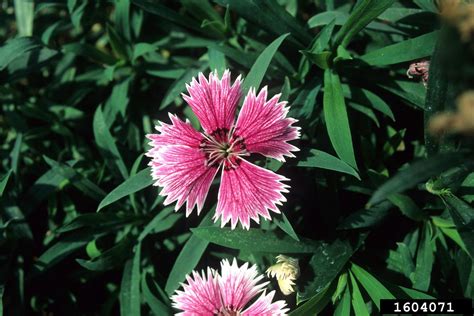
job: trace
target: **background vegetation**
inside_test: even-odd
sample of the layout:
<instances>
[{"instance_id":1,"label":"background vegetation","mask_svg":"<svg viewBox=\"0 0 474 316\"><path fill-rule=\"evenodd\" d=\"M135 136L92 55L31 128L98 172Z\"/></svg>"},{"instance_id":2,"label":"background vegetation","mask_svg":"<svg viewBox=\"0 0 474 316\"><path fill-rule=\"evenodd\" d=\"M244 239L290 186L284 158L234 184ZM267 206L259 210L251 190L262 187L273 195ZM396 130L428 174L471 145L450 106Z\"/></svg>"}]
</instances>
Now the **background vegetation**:
<instances>
[{"instance_id":1,"label":"background vegetation","mask_svg":"<svg viewBox=\"0 0 474 316\"><path fill-rule=\"evenodd\" d=\"M470 138L457 135L434 138L424 129L433 113L454 108L456 97L473 85L472 47L453 25L440 23L437 6L430 0L362 0L356 1L318 0L183 0L179 1L125 0L105 1L71 0L66 1L0 0L0 134L1 138L0 227L0 315L172 315L169 298L191 270L217 266L221 258L232 257L258 264L262 273L279 253L299 258L301 269L297 295L285 296L293 315L378 315L380 298L473 297L474 213L474 179ZM282 92L302 130L298 156L282 165L272 160L258 162L290 178L292 188L282 209L285 215L245 231L216 228L211 219L217 193L214 185L200 217L172 211L172 207L164 207L147 169L145 134L152 132L157 120L166 120L169 111L198 123L179 95L194 75L216 69L221 73L226 68L247 78L246 85L268 85L271 93ZM410 64L421 59L431 59L428 87L405 75Z\"/></svg>"}]
</instances>

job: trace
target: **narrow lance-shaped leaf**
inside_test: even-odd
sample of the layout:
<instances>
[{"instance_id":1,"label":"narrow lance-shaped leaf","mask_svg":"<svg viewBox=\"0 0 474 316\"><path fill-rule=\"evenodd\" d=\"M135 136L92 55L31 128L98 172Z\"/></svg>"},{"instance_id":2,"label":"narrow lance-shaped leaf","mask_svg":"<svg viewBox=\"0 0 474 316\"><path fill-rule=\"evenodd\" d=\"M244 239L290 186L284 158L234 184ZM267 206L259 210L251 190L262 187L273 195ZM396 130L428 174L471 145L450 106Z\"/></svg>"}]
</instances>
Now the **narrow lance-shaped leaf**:
<instances>
[{"instance_id":1,"label":"narrow lance-shaped leaf","mask_svg":"<svg viewBox=\"0 0 474 316\"><path fill-rule=\"evenodd\" d=\"M133 239L126 235L121 241L111 248L105 251L99 256L90 260L76 259L77 262L83 267L89 270L94 271L104 271L112 269L118 266L131 254L131 250L133 246Z\"/></svg>"},{"instance_id":2,"label":"narrow lance-shaped leaf","mask_svg":"<svg viewBox=\"0 0 474 316\"><path fill-rule=\"evenodd\" d=\"M140 316L141 314L140 286L139 288L140 281L140 272L141 250L141 244L138 244L136 248L135 253L133 259L128 260L125 266L123 271L122 280L120 288L120 315L123 316L131 316L129 315Z\"/></svg>"},{"instance_id":3,"label":"narrow lance-shaped leaf","mask_svg":"<svg viewBox=\"0 0 474 316\"><path fill-rule=\"evenodd\" d=\"M355 277L361 284L367 292L379 310L380 310L380 299L395 299L395 296L379 281L375 277L359 266L353 263L351 267L351 271Z\"/></svg>"},{"instance_id":4,"label":"narrow lance-shaped leaf","mask_svg":"<svg viewBox=\"0 0 474 316\"><path fill-rule=\"evenodd\" d=\"M236 0L215 0L218 4L224 7L229 7L231 10L236 12L245 19L272 34L277 35L288 33L292 33L291 41L299 46L306 46L311 41L311 37L308 32L299 21L289 14L284 8L279 5L275 5L275 2L270 0L250 0L246 1Z\"/></svg>"},{"instance_id":5,"label":"narrow lance-shaped leaf","mask_svg":"<svg viewBox=\"0 0 474 316\"><path fill-rule=\"evenodd\" d=\"M461 199L451 194L446 194L448 195L442 196L442 198L448 206L448 209L459 233L471 258L474 258L474 210L471 206Z\"/></svg>"},{"instance_id":6,"label":"narrow lance-shaped leaf","mask_svg":"<svg viewBox=\"0 0 474 316\"><path fill-rule=\"evenodd\" d=\"M258 89L263 79L273 57L277 51L283 41L289 34L289 33L282 35L272 42L259 56L254 63L247 76L243 84L242 91L242 95L245 96L251 87Z\"/></svg>"},{"instance_id":7,"label":"narrow lance-shaped leaf","mask_svg":"<svg viewBox=\"0 0 474 316\"><path fill-rule=\"evenodd\" d=\"M280 236L270 231L265 231L258 229L251 229L247 230L237 229L232 230L229 228L207 227L200 227L192 229L193 234L202 239L219 245L234 249L244 249L248 251L278 253L311 253L318 249L319 244L310 240L300 238L299 242L286 235Z\"/></svg>"},{"instance_id":8,"label":"narrow lance-shaped leaf","mask_svg":"<svg viewBox=\"0 0 474 316\"><path fill-rule=\"evenodd\" d=\"M155 315L170 315L172 312L168 306L164 304L161 300L159 300L153 292L152 289L157 287L157 284L153 281L149 275L143 275L141 285L142 283L142 288L143 298L150 308Z\"/></svg>"},{"instance_id":9,"label":"narrow lance-shaped leaf","mask_svg":"<svg viewBox=\"0 0 474 316\"><path fill-rule=\"evenodd\" d=\"M343 161L325 152L316 149L312 149L306 154L301 154L304 158L299 161L297 165L299 167L304 167L319 168L336 171L352 175L353 176L360 180L360 178L356 170L349 165Z\"/></svg>"},{"instance_id":10,"label":"narrow lance-shaped leaf","mask_svg":"<svg viewBox=\"0 0 474 316\"><path fill-rule=\"evenodd\" d=\"M350 42L354 36L358 33L368 24L393 4L396 0L360 0L347 21L342 27L336 35L334 42L334 48L336 48L340 45L346 47Z\"/></svg>"},{"instance_id":11,"label":"narrow lance-shaped leaf","mask_svg":"<svg viewBox=\"0 0 474 316\"><path fill-rule=\"evenodd\" d=\"M326 306L330 302L332 294L335 288L335 282L333 282L330 287L329 285L306 302L290 313L289 316L299 316L312 315L316 315L322 311Z\"/></svg>"},{"instance_id":12,"label":"narrow lance-shaped leaf","mask_svg":"<svg viewBox=\"0 0 474 316\"><path fill-rule=\"evenodd\" d=\"M448 154L440 154L427 159L421 160L411 164L410 166L400 171L381 186L374 192L368 203L370 205L375 204L385 199L392 194L402 192L431 177L439 174L443 171L458 165L464 161L465 155L461 153L452 153Z\"/></svg>"},{"instance_id":13,"label":"narrow lance-shaped leaf","mask_svg":"<svg viewBox=\"0 0 474 316\"><path fill-rule=\"evenodd\" d=\"M392 45L386 46L382 48L368 53L360 57L365 62L371 65L378 66L382 66L411 61L432 55L438 33L439 32L431 32L426 34L397 43Z\"/></svg>"},{"instance_id":14,"label":"narrow lance-shaped leaf","mask_svg":"<svg viewBox=\"0 0 474 316\"><path fill-rule=\"evenodd\" d=\"M12 174L12 170L11 169L4 175L3 176L0 181L0 197L2 196L9 179L11 174Z\"/></svg>"},{"instance_id":15,"label":"narrow lance-shaped leaf","mask_svg":"<svg viewBox=\"0 0 474 316\"><path fill-rule=\"evenodd\" d=\"M150 168L146 168L131 177L127 179L108 194L100 203L98 207L97 211L99 211L103 208L117 201L122 198L131 194L139 191L153 184L153 180L151 177L151 173Z\"/></svg>"},{"instance_id":16,"label":"narrow lance-shaped leaf","mask_svg":"<svg viewBox=\"0 0 474 316\"><path fill-rule=\"evenodd\" d=\"M171 296L178 288L180 283L184 281L187 274L191 273L198 263L207 247L209 242L198 237L193 234L186 243L178 256L168 277L165 287L166 293ZM198 227L204 227L212 225L212 214L215 208L213 208L203 219Z\"/></svg>"},{"instance_id":17,"label":"narrow lance-shaped leaf","mask_svg":"<svg viewBox=\"0 0 474 316\"><path fill-rule=\"evenodd\" d=\"M117 169L121 175L124 179L128 179L128 171L116 145L116 141L112 136L107 126L101 107L99 106L96 111L94 116L93 123L93 129L96 142L102 154L107 162L107 165L114 173Z\"/></svg>"},{"instance_id":18,"label":"narrow lance-shaped leaf","mask_svg":"<svg viewBox=\"0 0 474 316\"><path fill-rule=\"evenodd\" d=\"M40 42L36 41L34 38L26 37L22 37L18 38L15 38L8 41L0 48L0 71L4 70L11 62L20 56L27 53L32 51L41 49L42 46Z\"/></svg>"},{"instance_id":19,"label":"narrow lance-shaped leaf","mask_svg":"<svg viewBox=\"0 0 474 316\"><path fill-rule=\"evenodd\" d=\"M416 261L415 270L413 276L413 288L423 291L428 291L431 283L431 276L433 268L434 260L434 242L431 235L431 229L426 222L426 224L422 232L422 237L419 243L416 257Z\"/></svg>"},{"instance_id":20,"label":"narrow lance-shaped leaf","mask_svg":"<svg viewBox=\"0 0 474 316\"><path fill-rule=\"evenodd\" d=\"M363 298L356 280L352 273L349 273L351 282L350 282L352 289L352 305L356 316L370 316L370 314Z\"/></svg>"},{"instance_id":21,"label":"narrow lance-shaped leaf","mask_svg":"<svg viewBox=\"0 0 474 316\"><path fill-rule=\"evenodd\" d=\"M341 159L352 167L357 169L354 152L348 116L339 75L331 69L326 69L324 73L324 94L323 103L324 113L328 134L332 144L336 152Z\"/></svg>"},{"instance_id":22,"label":"narrow lance-shaped leaf","mask_svg":"<svg viewBox=\"0 0 474 316\"><path fill-rule=\"evenodd\" d=\"M17 29L20 36L32 36L33 32L34 9L35 5L34 0L14 0L14 5Z\"/></svg>"}]
</instances>

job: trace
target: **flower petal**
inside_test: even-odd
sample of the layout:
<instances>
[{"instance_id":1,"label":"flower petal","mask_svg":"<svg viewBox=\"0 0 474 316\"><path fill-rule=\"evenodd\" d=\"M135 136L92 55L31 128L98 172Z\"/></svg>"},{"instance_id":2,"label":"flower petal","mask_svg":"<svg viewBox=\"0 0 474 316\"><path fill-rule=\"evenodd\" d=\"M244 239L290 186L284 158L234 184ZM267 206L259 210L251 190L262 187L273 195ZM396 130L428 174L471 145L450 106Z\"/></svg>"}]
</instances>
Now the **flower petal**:
<instances>
[{"instance_id":1,"label":"flower petal","mask_svg":"<svg viewBox=\"0 0 474 316\"><path fill-rule=\"evenodd\" d=\"M204 153L197 148L180 145L161 146L153 152L153 158L149 165L152 167L152 178L157 181L154 184L163 188L159 195L167 196L163 204L167 205L177 200L175 208L177 211L186 201L186 216L189 216L197 203L198 215L203 206L211 184L218 170L218 167L206 166L206 159Z\"/></svg>"},{"instance_id":2,"label":"flower petal","mask_svg":"<svg viewBox=\"0 0 474 316\"><path fill-rule=\"evenodd\" d=\"M246 230L250 227L250 218L259 223L259 215L267 219L271 219L268 209L279 214L280 212L276 205L287 200L282 194L289 191L286 188L290 187L280 181L290 180L271 171L270 171L250 163L243 159L238 159L238 166L234 169L224 169L222 173L216 212L214 218L216 222L220 216L222 228L230 219L232 229L234 229L239 221Z\"/></svg>"},{"instance_id":3,"label":"flower petal","mask_svg":"<svg viewBox=\"0 0 474 316\"><path fill-rule=\"evenodd\" d=\"M201 276L197 272L193 271L192 276L186 276L187 284L182 283L183 291L177 290L171 298L173 302L172 306L183 311L183 312L176 315L190 316L194 316L198 315L203 316L212 316L217 314L222 308L222 303L219 285L219 276L215 270L208 268L207 271L207 278L203 271Z\"/></svg>"},{"instance_id":4,"label":"flower petal","mask_svg":"<svg viewBox=\"0 0 474 316\"><path fill-rule=\"evenodd\" d=\"M189 122L184 122L177 117L170 114L171 124L160 123L162 125L156 127L159 133L147 135L150 140L151 149L146 154L153 159L149 164L152 168L152 177L156 181L155 185L164 187L160 194L168 197L163 204L169 204L177 200L176 211L186 202L186 214L188 217L197 203L199 215L202 208L210 186L217 172L217 168L209 167L205 165L206 160L205 155L200 149L200 144L203 138L203 136L193 128Z\"/></svg>"},{"instance_id":5,"label":"flower petal","mask_svg":"<svg viewBox=\"0 0 474 316\"><path fill-rule=\"evenodd\" d=\"M241 313L242 316L284 316L289 310L286 306L286 302L282 300L274 302L272 302L275 292L275 290L267 294L264 292L251 306Z\"/></svg>"},{"instance_id":6,"label":"flower petal","mask_svg":"<svg viewBox=\"0 0 474 316\"><path fill-rule=\"evenodd\" d=\"M220 283L221 293L223 301L223 305L231 310L242 310L250 300L252 300L256 295L262 291L262 288L268 284L268 282L257 284L263 279L263 275L259 275L256 265L249 267L248 262L239 267L235 258L234 259L231 265L227 259L222 260L221 265L221 274Z\"/></svg>"},{"instance_id":7,"label":"flower petal","mask_svg":"<svg viewBox=\"0 0 474 316\"><path fill-rule=\"evenodd\" d=\"M230 72L226 69L220 81L216 72L210 73L208 80L201 72L198 77L199 82L194 77L190 85L186 85L189 95L182 94L184 100L188 103L199 120L205 132L210 135L218 129L230 129L234 121L236 107L240 98L241 90L241 79L240 75L231 86Z\"/></svg>"},{"instance_id":8,"label":"flower petal","mask_svg":"<svg viewBox=\"0 0 474 316\"><path fill-rule=\"evenodd\" d=\"M284 156L293 157L292 151L299 151L296 147L286 142L300 138L299 128L291 125L298 121L292 118L287 118L288 108L285 107L286 101L279 102L280 93L267 101L267 87L264 87L256 97L255 89L251 88L245 99L237 121L234 135L242 137L248 151L261 154L276 159L280 161L284 161Z\"/></svg>"}]
</instances>

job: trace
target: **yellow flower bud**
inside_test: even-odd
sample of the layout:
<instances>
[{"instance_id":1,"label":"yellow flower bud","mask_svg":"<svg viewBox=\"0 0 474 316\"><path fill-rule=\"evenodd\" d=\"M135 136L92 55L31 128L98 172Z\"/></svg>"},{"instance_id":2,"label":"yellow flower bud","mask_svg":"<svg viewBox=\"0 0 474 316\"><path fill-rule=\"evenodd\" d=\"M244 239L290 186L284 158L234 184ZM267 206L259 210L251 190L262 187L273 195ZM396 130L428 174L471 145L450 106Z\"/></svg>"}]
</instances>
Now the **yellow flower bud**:
<instances>
[{"instance_id":1,"label":"yellow flower bud","mask_svg":"<svg viewBox=\"0 0 474 316\"><path fill-rule=\"evenodd\" d=\"M282 255L279 255L275 258L277 259L277 263L268 268L266 272L269 277L274 277L277 279L281 292L285 295L289 295L295 291L295 285L294 281L299 277L300 271L298 260L294 258Z\"/></svg>"}]
</instances>

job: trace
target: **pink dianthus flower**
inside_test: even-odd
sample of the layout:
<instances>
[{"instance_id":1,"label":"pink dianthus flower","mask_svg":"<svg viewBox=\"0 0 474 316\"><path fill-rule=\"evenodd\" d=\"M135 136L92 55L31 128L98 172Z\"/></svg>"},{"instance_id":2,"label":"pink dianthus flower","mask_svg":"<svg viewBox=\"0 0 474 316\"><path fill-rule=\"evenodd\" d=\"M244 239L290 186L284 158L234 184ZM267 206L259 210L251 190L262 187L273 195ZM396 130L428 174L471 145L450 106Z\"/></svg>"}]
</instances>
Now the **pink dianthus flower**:
<instances>
[{"instance_id":1,"label":"pink dianthus flower","mask_svg":"<svg viewBox=\"0 0 474 316\"><path fill-rule=\"evenodd\" d=\"M216 211L214 220L221 218L222 227L230 221L233 230L239 221L245 229L250 228L250 218L259 223L259 216L271 220L270 211L280 213L277 206L286 200L282 193L286 193L289 186L281 182L289 179L254 164L243 158L256 153L284 162L284 156L295 157L291 152L299 149L287 142L300 138L299 128L291 125L298 120L287 117L288 109L285 101L279 101L280 94L267 100L267 86L257 94L252 87L245 98L236 122L235 114L241 95L241 80L240 75L231 86L230 73L227 69L220 80L216 73L211 73L208 79L200 72L198 81L194 77L190 85L186 85L189 95L182 95L197 117L203 129L202 133L195 130L188 120L182 121L177 116L170 114L171 124L160 123L156 128L159 133L146 135L150 140L151 149L146 154L152 158L150 164L155 185L162 187L160 195L167 196L163 204L168 205L176 200L176 211L186 202L186 215L188 217L197 204L198 215L201 211L212 182L220 169L221 178Z\"/></svg>"},{"instance_id":2,"label":"pink dianthus flower","mask_svg":"<svg viewBox=\"0 0 474 316\"><path fill-rule=\"evenodd\" d=\"M195 271L192 272L192 277L188 275L186 278L187 284L182 284L183 290L177 290L175 295L171 297L174 307L182 311L182 312L175 315L186 316L280 316L285 315L288 311L285 301L281 301L272 302L275 292L276 291L272 291L267 294L264 288L269 282L259 283L264 277L259 274L255 265L250 267L248 262L239 267L235 258L231 264L227 259L222 260L221 265L221 275L215 269L207 268L207 276L203 271L201 275ZM251 301L255 299L259 294L259 296L252 304Z\"/></svg>"}]
</instances>

